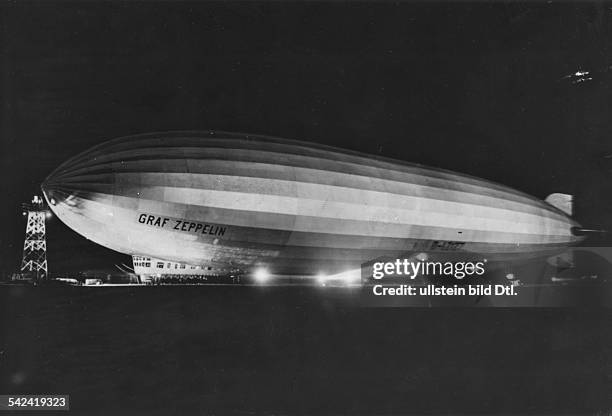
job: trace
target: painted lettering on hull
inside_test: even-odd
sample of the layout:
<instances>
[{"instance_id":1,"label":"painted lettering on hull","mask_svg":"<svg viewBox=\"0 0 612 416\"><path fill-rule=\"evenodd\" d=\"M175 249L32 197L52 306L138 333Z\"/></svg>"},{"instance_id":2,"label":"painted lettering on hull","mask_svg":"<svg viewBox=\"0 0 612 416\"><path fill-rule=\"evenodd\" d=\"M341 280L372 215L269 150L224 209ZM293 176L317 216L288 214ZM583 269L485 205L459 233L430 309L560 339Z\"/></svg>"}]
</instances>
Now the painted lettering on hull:
<instances>
[{"instance_id":1,"label":"painted lettering on hull","mask_svg":"<svg viewBox=\"0 0 612 416\"><path fill-rule=\"evenodd\" d=\"M440 241L436 240L432 241L428 240L420 240L415 242L413 246L413 251L458 251L465 247L465 242L453 241Z\"/></svg>"},{"instance_id":2,"label":"painted lettering on hull","mask_svg":"<svg viewBox=\"0 0 612 416\"><path fill-rule=\"evenodd\" d=\"M452 251L457 251L461 249L465 244L465 242L451 241L433 241L430 248L431 250Z\"/></svg>"},{"instance_id":3,"label":"painted lettering on hull","mask_svg":"<svg viewBox=\"0 0 612 416\"><path fill-rule=\"evenodd\" d=\"M181 219L170 218L144 213L140 213L138 216L138 222L145 225L183 232L202 234L223 237L227 231L227 227L215 224L204 223Z\"/></svg>"}]
</instances>

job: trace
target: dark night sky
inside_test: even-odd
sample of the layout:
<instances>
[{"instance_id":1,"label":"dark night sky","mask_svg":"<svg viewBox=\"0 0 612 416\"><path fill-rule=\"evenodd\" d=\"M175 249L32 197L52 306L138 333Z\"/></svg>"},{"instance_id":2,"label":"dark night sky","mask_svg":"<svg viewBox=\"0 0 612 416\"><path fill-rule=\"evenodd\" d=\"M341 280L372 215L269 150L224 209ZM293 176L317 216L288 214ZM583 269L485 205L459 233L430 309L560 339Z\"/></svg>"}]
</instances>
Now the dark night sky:
<instances>
[{"instance_id":1,"label":"dark night sky","mask_svg":"<svg viewBox=\"0 0 612 416\"><path fill-rule=\"evenodd\" d=\"M612 5L600 3L391 3L293 3L169 3L157 2L103 3L3 2L0 6L2 34L0 38L1 98L1 145L0 270L11 271L18 265L25 224L17 207L30 198L44 177L65 159L104 140L135 133L167 130L214 129L265 134L328 144L459 171L494 180L543 198L551 192L571 192L578 196L579 219L585 224L612 228L610 171L611 155ZM81 238L54 218L48 226L50 270L111 267L120 257ZM577 84L561 77L579 70L591 71L593 80Z\"/></svg>"}]
</instances>

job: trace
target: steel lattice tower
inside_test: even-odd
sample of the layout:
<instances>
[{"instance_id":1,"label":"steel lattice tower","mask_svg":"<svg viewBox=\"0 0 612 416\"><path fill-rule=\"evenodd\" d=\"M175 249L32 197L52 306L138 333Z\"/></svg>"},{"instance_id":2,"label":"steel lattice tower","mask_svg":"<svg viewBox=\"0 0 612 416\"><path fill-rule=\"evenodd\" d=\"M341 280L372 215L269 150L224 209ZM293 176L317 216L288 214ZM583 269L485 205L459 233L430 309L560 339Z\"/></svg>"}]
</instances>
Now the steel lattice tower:
<instances>
[{"instance_id":1,"label":"steel lattice tower","mask_svg":"<svg viewBox=\"0 0 612 416\"><path fill-rule=\"evenodd\" d=\"M35 196L30 204L23 204L24 211L24 215L27 214L27 222L21 267L21 272L34 274L38 277L46 277L48 271L46 253L46 231L45 224L46 210L42 197Z\"/></svg>"}]
</instances>

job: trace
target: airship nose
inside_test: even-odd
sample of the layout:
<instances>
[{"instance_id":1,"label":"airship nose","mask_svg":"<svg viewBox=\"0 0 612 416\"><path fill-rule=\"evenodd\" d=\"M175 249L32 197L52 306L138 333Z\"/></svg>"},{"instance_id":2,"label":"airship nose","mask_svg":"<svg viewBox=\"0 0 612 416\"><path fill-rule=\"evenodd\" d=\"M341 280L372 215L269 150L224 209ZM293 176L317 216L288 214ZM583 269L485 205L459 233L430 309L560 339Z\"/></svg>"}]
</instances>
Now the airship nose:
<instances>
[{"instance_id":1,"label":"airship nose","mask_svg":"<svg viewBox=\"0 0 612 416\"><path fill-rule=\"evenodd\" d=\"M66 209L74 210L76 208L75 203L75 197L85 195L91 190L88 181L83 179L82 169L79 163L74 158L67 161L50 174L45 179L41 185L41 189L49 207L58 217L62 218L63 214L66 214Z\"/></svg>"},{"instance_id":2,"label":"airship nose","mask_svg":"<svg viewBox=\"0 0 612 416\"><path fill-rule=\"evenodd\" d=\"M41 185L41 189L49 207L54 211L54 209L62 199L66 199L61 197L62 194L61 189L61 182L59 182L55 173L55 171L45 179Z\"/></svg>"},{"instance_id":3,"label":"airship nose","mask_svg":"<svg viewBox=\"0 0 612 416\"><path fill-rule=\"evenodd\" d=\"M42 183L41 188L43 194L46 200L48 205L53 209L57 202L54 191L50 188L47 182L46 181Z\"/></svg>"}]
</instances>

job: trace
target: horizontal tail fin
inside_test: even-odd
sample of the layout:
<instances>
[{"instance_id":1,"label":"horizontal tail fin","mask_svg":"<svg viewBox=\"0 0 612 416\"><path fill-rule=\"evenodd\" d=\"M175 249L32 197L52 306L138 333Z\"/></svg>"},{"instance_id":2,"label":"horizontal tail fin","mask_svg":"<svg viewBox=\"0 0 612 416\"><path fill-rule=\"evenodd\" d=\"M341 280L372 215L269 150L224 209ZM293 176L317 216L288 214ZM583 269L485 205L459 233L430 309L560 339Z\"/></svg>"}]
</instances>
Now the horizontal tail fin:
<instances>
[{"instance_id":1,"label":"horizontal tail fin","mask_svg":"<svg viewBox=\"0 0 612 416\"><path fill-rule=\"evenodd\" d=\"M573 199L574 199L573 195L558 193L553 193L546 197L545 202L553 206L567 214L567 215L572 216L573 214Z\"/></svg>"}]
</instances>

